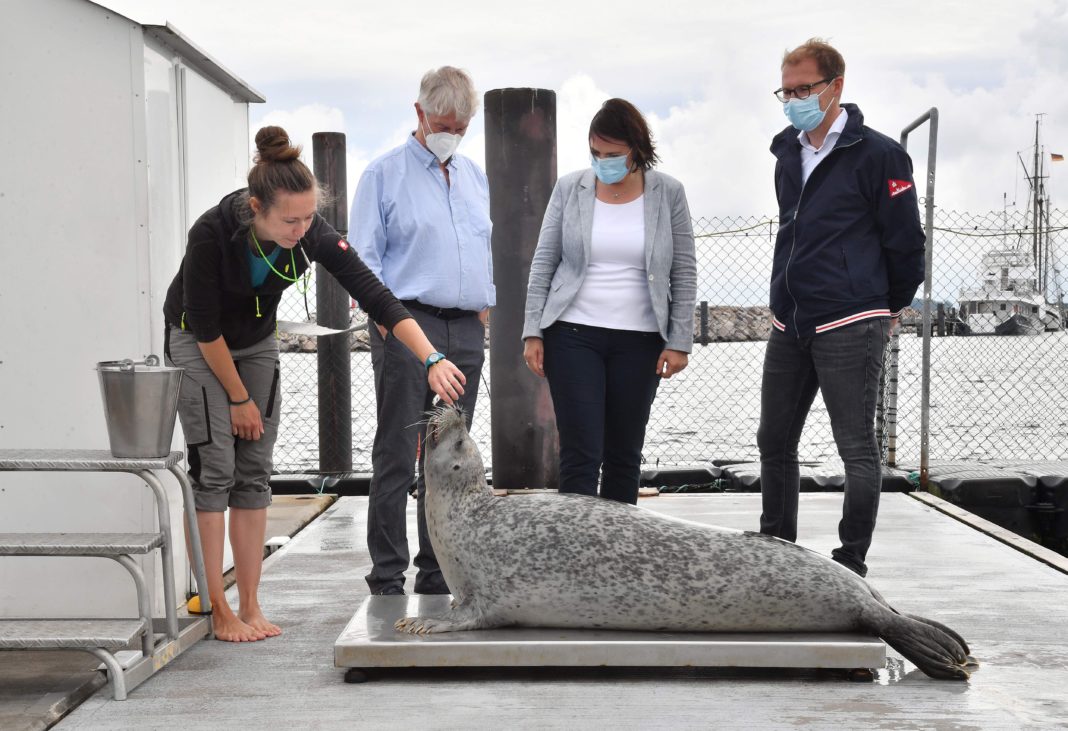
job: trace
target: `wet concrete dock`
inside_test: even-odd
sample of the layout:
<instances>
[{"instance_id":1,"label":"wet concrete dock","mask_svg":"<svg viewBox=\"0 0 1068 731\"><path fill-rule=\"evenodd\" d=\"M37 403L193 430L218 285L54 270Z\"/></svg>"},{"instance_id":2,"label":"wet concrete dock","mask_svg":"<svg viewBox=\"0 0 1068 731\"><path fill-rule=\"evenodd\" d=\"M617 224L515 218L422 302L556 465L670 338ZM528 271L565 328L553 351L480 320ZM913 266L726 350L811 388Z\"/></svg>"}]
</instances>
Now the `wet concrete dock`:
<instances>
[{"instance_id":1,"label":"wet concrete dock","mask_svg":"<svg viewBox=\"0 0 1068 731\"><path fill-rule=\"evenodd\" d=\"M524 670L509 669L396 671L350 686L333 663L333 644L366 595L365 498L344 498L266 561L261 598L268 616L285 628L283 637L241 646L203 640L119 704L100 691L58 724L61 729L130 729L208 726L234 729L317 728L597 728L779 728L1008 729L1065 727L1068 706L1068 560L1046 552L1041 561L996 538L908 494L884 493L879 524L869 559L869 579L897 608L943 621L964 635L982 666L967 684L930 680L888 648L889 664L870 682L850 682L830 672L767 670L638 669ZM641 500L642 507L717 525L752 530L759 514L759 494L671 495ZM838 493L802 494L799 542L825 554L835 546L842 497ZM409 509L409 535L414 536L414 502Z\"/></svg>"}]
</instances>

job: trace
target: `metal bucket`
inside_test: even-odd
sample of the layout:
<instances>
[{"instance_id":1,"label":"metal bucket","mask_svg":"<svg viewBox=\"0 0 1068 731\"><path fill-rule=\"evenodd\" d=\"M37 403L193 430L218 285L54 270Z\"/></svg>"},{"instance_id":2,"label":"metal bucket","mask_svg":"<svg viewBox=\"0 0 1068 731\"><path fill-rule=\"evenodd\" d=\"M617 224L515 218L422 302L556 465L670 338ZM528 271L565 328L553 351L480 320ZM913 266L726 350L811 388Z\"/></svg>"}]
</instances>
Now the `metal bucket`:
<instances>
[{"instance_id":1,"label":"metal bucket","mask_svg":"<svg viewBox=\"0 0 1068 731\"><path fill-rule=\"evenodd\" d=\"M177 409L179 390L184 369L159 365L159 357L150 354L143 362L128 360L99 362L97 366L112 456L123 458L155 458L167 456L170 451Z\"/></svg>"}]
</instances>

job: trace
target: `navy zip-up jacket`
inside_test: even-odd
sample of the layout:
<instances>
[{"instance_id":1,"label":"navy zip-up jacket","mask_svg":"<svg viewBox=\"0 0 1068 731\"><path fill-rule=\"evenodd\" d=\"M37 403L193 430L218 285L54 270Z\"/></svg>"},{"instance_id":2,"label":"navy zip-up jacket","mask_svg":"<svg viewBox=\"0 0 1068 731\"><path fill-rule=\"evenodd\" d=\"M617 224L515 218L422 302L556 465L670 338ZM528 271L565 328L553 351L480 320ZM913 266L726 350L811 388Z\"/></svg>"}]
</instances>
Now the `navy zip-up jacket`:
<instances>
[{"instance_id":1,"label":"navy zip-up jacket","mask_svg":"<svg viewBox=\"0 0 1068 731\"><path fill-rule=\"evenodd\" d=\"M779 210L779 228L775 246L770 289L770 304L776 329L802 339L870 317L890 317L910 304L924 276L925 235L921 225L910 157L897 142L863 125L863 113L854 104L842 104L849 118L832 151L815 168L804 185L801 179L801 148L797 130L790 126L775 136L770 149L776 157L775 184Z\"/></svg>"},{"instance_id":2,"label":"navy zip-up jacket","mask_svg":"<svg viewBox=\"0 0 1068 731\"><path fill-rule=\"evenodd\" d=\"M191 330L199 342L210 342L222 335L231 350L248 347L275 333L276 311L283 292L308 269L305 256L294 248L292 259L287 250L281 251L274 267L290 279L284 279L271 270L260 287L253 287L248 259L248 224L239 221L237 211L247 188L229 194L200 217L190 229L185 257L168 290L164 306L166 325ZM311 261L321 263L374 320L391 330L396 323L411 316L408 311L379 280L335 229L317 212L309 229L298 245Z\"/></svg>"}]
</instances>

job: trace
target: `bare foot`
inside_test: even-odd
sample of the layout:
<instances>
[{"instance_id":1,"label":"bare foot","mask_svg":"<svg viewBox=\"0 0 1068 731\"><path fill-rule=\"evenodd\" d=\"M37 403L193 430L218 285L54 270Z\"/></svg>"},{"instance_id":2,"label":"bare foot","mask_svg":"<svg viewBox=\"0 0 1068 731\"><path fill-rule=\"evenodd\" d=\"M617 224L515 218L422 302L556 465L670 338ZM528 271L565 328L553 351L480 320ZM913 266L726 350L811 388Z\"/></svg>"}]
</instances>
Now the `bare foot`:
<instances>
[{"instance_id":1,"label":"bare foot","mask_svg":"<svg viewBox=\"0 0 1068 731\"><path fill-rule=\"evenodd\" d=\"M273 637L282 634L282 629L276 625L268 621L259 609L256 609L248 612L242 611L239 614L242 621L251 628L261 633L266 637Z\"/></svg>"},{"instance_id":2,"label":"bare foot","mask_svg":"<svg viewBox=\"0 0 1068 731\"><path fill-rule=\"evenodd\" d=\"M267 635L262 631L249 625L234 615L224 616L216 614L212 620L214 637L219 640L233 642L249 642L263 640Z\"/></svg>"}]
</instances>

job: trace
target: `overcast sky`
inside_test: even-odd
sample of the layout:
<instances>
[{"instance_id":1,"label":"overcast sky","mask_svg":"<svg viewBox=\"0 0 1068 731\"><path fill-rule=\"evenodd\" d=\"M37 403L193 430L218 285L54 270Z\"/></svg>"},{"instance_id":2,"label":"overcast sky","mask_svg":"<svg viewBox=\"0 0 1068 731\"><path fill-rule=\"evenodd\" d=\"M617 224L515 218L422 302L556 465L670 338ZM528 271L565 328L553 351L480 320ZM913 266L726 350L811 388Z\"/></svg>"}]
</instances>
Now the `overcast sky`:
<instances>
[{"instance_id":1,"label":"overcast sky","mask_svg":"<svg viewBox=\"0 0 1068 731\"><path fill-rule=\"evenodd\" d=\"M559 173L588 165L586 133L589 121L603 99L617 95L633 102L648 115L662 156L661 169L684 182L694 216L772 215L775 211L769 141L787 123L771 91L779 86L781 54L813 35L828 38L844 55L847 65L844 101L859 104L869 125L897 139L901 129L934 105L940 112L936 201L944 210L1001 210L1003 194L1025 206L1028 190L1016 154L1030 151L1036 113L1045 113L1042 136L1048 152L1068 153L1068 0L882 0L878 2L753 2L617 0L613 3L547 0L531 3L468 1L463 3L308 0L302 3L276 0L101 0L104 4L142 23L171 23L268 99L252 108L252 130L268 122L282 125L309 150L313 131L343 131L348 136L350 191L366 162L401 142L415 126L414 102L422 72L447 63L468 69L481 92L503 87L539 87L557 91ZM1068 161L1048 168L1054 207L1068 207ZM481 163L485 159L482 113L478 114L459 150ZM926 130L915 132L910 145L920 182L926 165Z\"/></svg>"}]
</instances>

